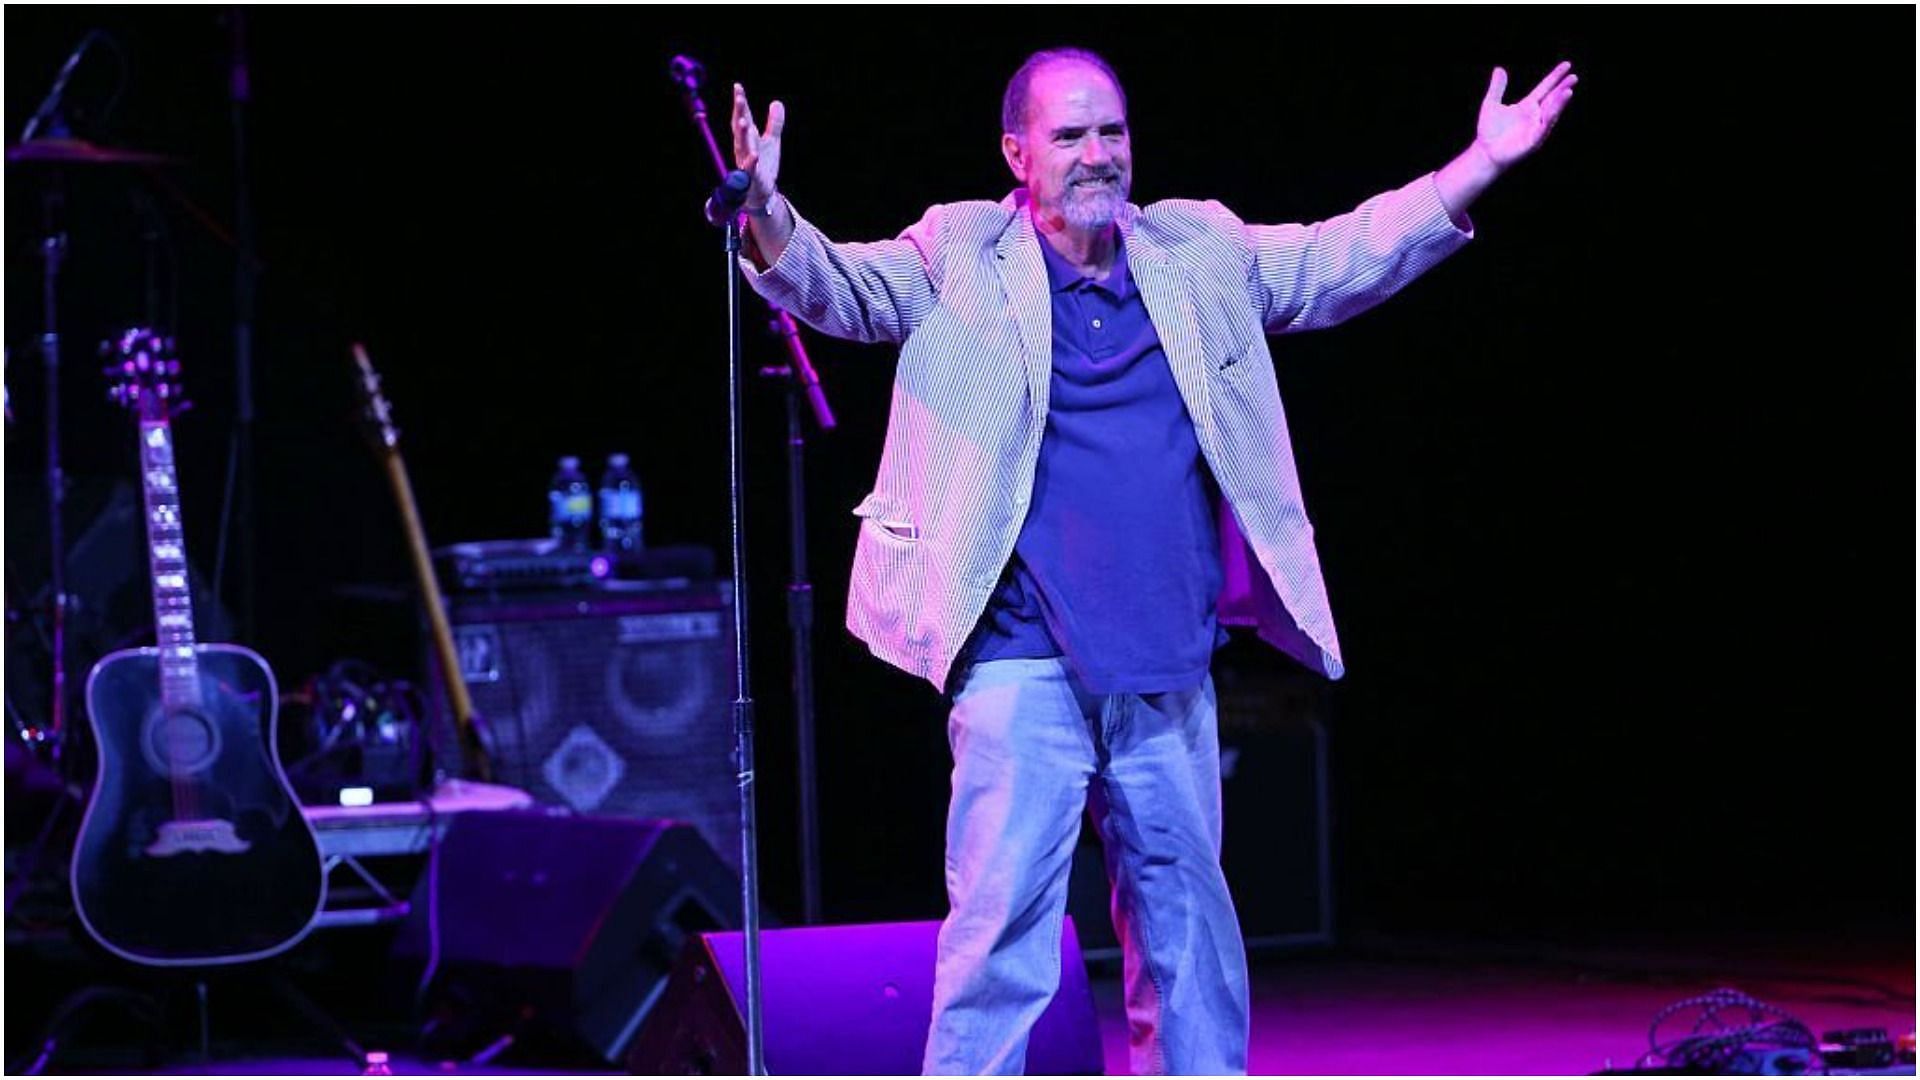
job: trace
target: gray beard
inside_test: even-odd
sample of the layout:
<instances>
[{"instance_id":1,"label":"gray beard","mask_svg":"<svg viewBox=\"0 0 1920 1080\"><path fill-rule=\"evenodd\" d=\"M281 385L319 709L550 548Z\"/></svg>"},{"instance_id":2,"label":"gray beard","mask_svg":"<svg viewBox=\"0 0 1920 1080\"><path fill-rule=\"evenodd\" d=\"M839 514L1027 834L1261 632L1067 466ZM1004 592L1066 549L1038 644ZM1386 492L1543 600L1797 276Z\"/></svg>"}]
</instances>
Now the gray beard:
<instances>
[{"instance_id":1,"label":"gray beard","mask_svg":"<svg viewBox=\"0 0 1920 1080\"><path fill-rule=\"evenodd\" d=\"M1124 186L1117 185L1113 188L1090 192L1069 190L1061 201L1060 208L1063 217L1071 227L1084 230L1094 230L1106 228L1115 222L1128 194Z\"/></svg>"}]
</instances>

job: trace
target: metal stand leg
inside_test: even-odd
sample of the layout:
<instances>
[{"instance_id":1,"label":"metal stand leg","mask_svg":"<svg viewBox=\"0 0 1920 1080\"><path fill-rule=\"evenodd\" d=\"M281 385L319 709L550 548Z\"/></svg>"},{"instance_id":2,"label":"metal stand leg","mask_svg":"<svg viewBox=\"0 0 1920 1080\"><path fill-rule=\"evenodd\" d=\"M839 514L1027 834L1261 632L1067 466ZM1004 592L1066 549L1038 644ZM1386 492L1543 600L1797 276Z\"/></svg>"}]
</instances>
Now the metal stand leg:
<instances>
[{"instance_id":1,"label":"metal stand leg","mask_svg":"<svg viewBox=\"0 0 1920 1080\"><path fill-rule=\"evenodd\" d=\"M340 1023L323 1009L308 995L283 975L276 973L270 977L274 988L313 1025L322 1030L364 1070L369 1064L369 1056L366 1050L351 1037Z\"/></svg>"},{"instance_id":2,"label":"metal stand leg","mask_svg":"<svg viewBox=\"0 0 1920 1080\"><path fill-rule=\"evenodd\" d=\"M204 980L195 980L195 989L198 1021L200 1061L205 1064L210 1061L210 1027L208 986Z\"/></svg>"}]
</instances>

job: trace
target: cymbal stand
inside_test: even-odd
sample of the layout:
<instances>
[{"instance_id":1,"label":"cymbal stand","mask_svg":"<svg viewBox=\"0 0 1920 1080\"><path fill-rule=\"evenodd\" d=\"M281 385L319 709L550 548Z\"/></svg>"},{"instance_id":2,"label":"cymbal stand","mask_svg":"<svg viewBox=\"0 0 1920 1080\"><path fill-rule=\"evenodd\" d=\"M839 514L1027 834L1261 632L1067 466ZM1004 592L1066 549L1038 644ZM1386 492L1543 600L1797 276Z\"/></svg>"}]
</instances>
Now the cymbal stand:
<instances>
[{"instance_id":1,"label":"cymbal stand","mask_svg":"<svg viewBox=\"0 0 1920 1080\"><path fill-rule=\"evenodd\" d=\"M52 674L50 705L46 726L26 726L21 735L36 749L50 749L56 758L60 755L66 728L66 620L69 604L65 579L64 497L65 479L60 457L60 338L58 330L58 277L69 241L60 220L64 204L57 172L47 185L43 198L45 236L41 243L43 320L40 344L45 370L45 397L46 463L51 592L53 605L51 642Z\"/></svg>"}]
</instances>

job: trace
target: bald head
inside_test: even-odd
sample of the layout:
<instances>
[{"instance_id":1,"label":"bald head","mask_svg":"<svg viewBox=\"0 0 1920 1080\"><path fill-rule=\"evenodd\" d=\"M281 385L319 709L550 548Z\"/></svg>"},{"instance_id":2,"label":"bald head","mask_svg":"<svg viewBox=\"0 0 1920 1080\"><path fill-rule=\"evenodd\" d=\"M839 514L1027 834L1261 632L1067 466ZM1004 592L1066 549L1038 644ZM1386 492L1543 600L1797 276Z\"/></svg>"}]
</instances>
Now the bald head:
<instances>
[{"instance_id":1,"label":"bald head","mask_svg":"<svg viewBox=\"0 0 1920 1080\"><path fill-rule=\"evenodd\" d=\"M1088 50L1071 47L1040 50L1028 57L1010 80L1003 97L1002 117L1003 133L1017 136L1022 133L1029 119L1034 76L1043 69L1057 64L1080 65L1097 70L1110 84L1125 110L1125 94L1117 74L1105 59Z\"/></svg>"}]
</instances>

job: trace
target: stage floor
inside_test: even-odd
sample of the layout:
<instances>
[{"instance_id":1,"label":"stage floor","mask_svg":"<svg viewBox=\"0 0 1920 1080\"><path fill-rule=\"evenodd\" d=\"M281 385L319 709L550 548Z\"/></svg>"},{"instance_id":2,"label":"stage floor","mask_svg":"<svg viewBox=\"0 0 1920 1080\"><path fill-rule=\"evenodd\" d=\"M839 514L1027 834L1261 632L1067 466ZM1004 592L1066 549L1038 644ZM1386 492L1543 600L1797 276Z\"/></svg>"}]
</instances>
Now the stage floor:
<instances>
[{"instance_id":1,"label":"stage floor","mask_svg":"<svg viewBox=\"0 0 1920 1080\"><path fill-rule=\"evenodd\" d=\"M1736 989L1790 1014L1818 1034L1843 1028L1882 1027L1896 1038L1915 1029L1913 945L1892 949L1729 942L1714 949L1626 942L1604 946L1443 944L1364 943L1339 954L1258 963L1253 970L1253 1017L1249 1072L1270 1075L1578 1075L1633 1065L1649 1048L1648 1027L1661 1008L1720 987ZM1118 981L1107 977L1094 984L1109 1074L1128 1073L1125 1024ZM1668 1026L1663 1039L1687 1033Z\"/></svg>"},{"instance_id":2,"label":"stage floor","mask_svg":"<svg viewBox=\"0 0 1920 1080\"><path fill-rule=\"evenodd\" d=\"M1618 940L1607 944L1360 941L1323 954L1255 957L1251 1072L1276 1075L1577 1075L1630 1066L1648 1049L1648 1025L1663 1007L1726 986L1783 1010L1818 1033L1845 1028L1880 1027L1896 1038L1915 1028L1913 944L1723 941L1715 945ZM283 1056L223 1043L212 1065L182 1063L166 1073L347 1075L358 1071L345 1057ZM1121 988L1116 970L1096 966L1093 985L1109 1074L1129 1072ZM423 1062L395 1045L391 1070L397 1074L492 1075L554 1073L541 1068ZM78 1055L71 1063L55 1060L53 1070L84 1068Z\"/></svg>"}]
</instances>

